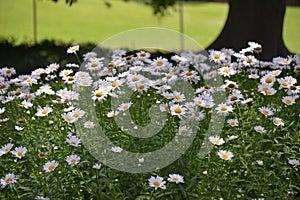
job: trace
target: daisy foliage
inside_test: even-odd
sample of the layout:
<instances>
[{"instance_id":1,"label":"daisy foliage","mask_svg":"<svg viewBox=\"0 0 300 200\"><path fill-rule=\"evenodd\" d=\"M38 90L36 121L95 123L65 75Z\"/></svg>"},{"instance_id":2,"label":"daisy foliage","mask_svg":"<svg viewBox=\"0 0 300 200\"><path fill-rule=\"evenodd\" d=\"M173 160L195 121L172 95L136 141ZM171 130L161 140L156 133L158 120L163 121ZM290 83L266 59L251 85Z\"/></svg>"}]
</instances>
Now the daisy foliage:
<instances>
[{"instance_id":1,"label":"daisy foliage","mask_svg":"<svg viewBox=\"0 0 300 200\"><path fill-rule=\"evenodd\" d=\"M47 66L37 68L28 74L19 75L13 67L3 65L0 69L0 174L1 181L0 199L285 199L289 193L295 197L300 198L300 160L300 84L300 56L276 57L269 61L260 61L259 56L263 48L259 43L249 42L247 47L237 52L231 49L211 50L205 55L195 52L170 53L164 54L144 50L128 51L117 49L108 57L95 52L83 52L77 44L66 49L66 55L79 59L77 63L51 63ZM136 152L132 165L137 167L152 166L155 170L145 173L127 173L107 166L95 157L93 152L87 150L84 142L95 139L81 134L98 131L99 127L113 143L105 151L118 158L129 152ZM183 154L171 164L162 168L155 168L155 159L151 160L137 153L155 152L174 140L177 141L193 139L193 141ZM145 138L136 137L149 124L158 129L157 133ZM191 94L180 90L178 82L182 80L191 85ZM81 106L77 103L81 98L91 103ZM90 110L96 110L97 115L95 119L89 117ZM170 155L176 154L178 142L171 149ZM214 128L217 123L224 123L220 130ZM213 84L217 77L222 78L219 85ZM223 122L212 120L217 116L224 118ZM85 88L91 88L90 93L84 95ZM160 120L159 115L167 116L165 121ZM96 146L90 149L95 152L100 148ZM222 99L219 94L222 92L227 95ZM195 129L190 122L197 124ZM129 93L123 92L125 87ZM131 131L137 135L129 135ZM120 170L123 163L119 162Z\"/></svg>"}]
</instances>

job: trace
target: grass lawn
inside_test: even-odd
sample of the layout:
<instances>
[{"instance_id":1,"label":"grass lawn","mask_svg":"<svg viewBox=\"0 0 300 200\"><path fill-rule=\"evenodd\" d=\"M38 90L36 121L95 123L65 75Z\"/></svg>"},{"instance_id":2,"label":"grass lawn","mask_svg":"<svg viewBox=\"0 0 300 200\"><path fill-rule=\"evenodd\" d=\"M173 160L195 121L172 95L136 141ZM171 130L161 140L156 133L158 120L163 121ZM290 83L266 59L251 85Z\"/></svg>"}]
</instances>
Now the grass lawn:
<instances>
[{"instance_id":1,"label":"grass lawn","mask_svg":"<svg viewBox=\"0 0 300 200\"><path fill-rule=\"evenodd\" d=\"M37 1L38 40L51 39L67 42L75 43L88 42L99 43L113 35L130 29L146 27L159 27L179 30L178 13L171 9L168 16L160 19L154 16L150 7L140 4L132 2L126 3L120 0L111 0L112 8L107 8L102 1L96 0L90 0L80 1L71 7L66 6L64 1L55 4L47 0L42 1ZM204 47L208 45L217 37L225 22L228 10L228 5L220 3L203 3L191 4L185 4L184 12L185 18L185 33L194 39ZM14 39L16 43L33 41L32 0L12 0L8 1L4 0L0 0L0 37ZM292 52L299 52L300 48L300 40L298 36L300 24L300 8L296 7L288 7L286 13L284 31L284 39L287 46Z\"/></svg>"}]
</instances>

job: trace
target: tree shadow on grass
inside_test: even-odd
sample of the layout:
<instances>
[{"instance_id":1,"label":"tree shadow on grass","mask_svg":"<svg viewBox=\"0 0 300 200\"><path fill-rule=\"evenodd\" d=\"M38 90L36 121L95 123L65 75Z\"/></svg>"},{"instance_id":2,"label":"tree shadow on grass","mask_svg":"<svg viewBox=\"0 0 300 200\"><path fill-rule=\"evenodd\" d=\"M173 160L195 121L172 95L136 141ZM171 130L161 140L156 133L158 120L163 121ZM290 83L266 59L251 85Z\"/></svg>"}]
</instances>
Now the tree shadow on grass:
<instances>
[{"instance_id":1,"label":"tree shadow on grass","mask_svg":"<svg viewBox=\"0 0 300 200\"><path fill-rule=\"evenodd\" d=\"M67 43L59 42L52 40L45 40L39 43L34 45L25 43L15 45L13 41L2 39L0 42L0 68L5 67L14 67L18 74L28 74L33 70L37 68L44 68L48 65L52 63L58 63L62 66L68 63L77 63L77 60L75 56L69 55L66 53L68 47L73 45ZM80 59L84 53L91 51L97 45L92 43L87 43L83 44L80 44L80 50L78 53Z\"/></svg>"}]
</instances>

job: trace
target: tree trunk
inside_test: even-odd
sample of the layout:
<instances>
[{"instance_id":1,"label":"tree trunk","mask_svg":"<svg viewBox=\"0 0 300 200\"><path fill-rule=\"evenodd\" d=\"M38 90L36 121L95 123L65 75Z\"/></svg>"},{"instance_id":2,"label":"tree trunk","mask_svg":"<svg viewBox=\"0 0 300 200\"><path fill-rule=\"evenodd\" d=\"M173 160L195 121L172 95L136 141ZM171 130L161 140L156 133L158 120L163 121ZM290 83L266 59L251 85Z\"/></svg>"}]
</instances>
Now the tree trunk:
<instances>
[{"instance_id":1,"label":"tree trunk","mask_svg":"<svg viewBox=\"0 0 300 200\"><path fill-rule=\"evenodd\" d=\"M283 23L286 5L284 0L229 0L229 11L226 23L222 31L218 37L207 49L220 49L224 47L228 48L232 48L237 51L248 46L248 41L256 42L262 45L263 49L261 55L261 59L265 60L269 60L276 56L286 56L290 54L289 50L286 47L282 37Z\"/></svg>"}]
</instances>

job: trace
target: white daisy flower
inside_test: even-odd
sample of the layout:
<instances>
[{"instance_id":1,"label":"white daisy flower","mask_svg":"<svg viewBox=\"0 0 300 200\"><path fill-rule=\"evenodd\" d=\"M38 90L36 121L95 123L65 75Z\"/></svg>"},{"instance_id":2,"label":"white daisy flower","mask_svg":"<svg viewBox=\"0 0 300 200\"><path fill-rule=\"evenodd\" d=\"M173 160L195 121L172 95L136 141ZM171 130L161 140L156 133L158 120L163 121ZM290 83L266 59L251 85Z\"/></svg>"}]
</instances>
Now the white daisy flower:
<instances>
[{"instance_id":1,"label":"white daisy flower","mask_svg":"<svg viewBox=\"0 0 300 200\"><path fill-rule=\"evenodd\" d=\"M238 120L234 119L230 119L228 120L227 121L228 125L232 126L230 127L234 127L238 126Z\"/></svg>"},{"instance_id":2,"label":"white daisy flower","mask_svg":"<svg viewBox=\"0 0 300 200\"><path fill-rule=\"evenodd\" d=\"M127 102L129 103L122 103L117 109L120 111L125 111L129 109L133 103L131 102Z\"/></svg>"},{"instance_id":3,"label":"white daisy flower","mask_svg":"<svg viewBox=\"0 0 300 200\"><path fill-rule=\"evenodd\" d=\"M45 164L44 163L43 170L46 172L50 172L55 170L59 164L57 161L53 160L51 161L50 161Z\"/></svg>"},{"instance_id":4,"label":"white daisy flower","mask_svg":"<svg viewBox=\"0 0 300 200\"><path fill-rule=\"evenodd\" d=\"M295 159L289 159L288 162L290 165L296 166L300 165L300 164L299 160Z\"/></svg>"},{"instance_id":5,"label":"white daisy flower","mask_svg":"<svg viewBox=\"0 0 300 200\"><path fill-rule=\"evenodd\" d=\"M13 186L11 185L17 182L14 174L12 173L8 173L10 174L7 174L4 178L0 180L1 185L2 185L1 187L3 188L7 186L8 184L11 188Z\"/></svg>"},{"instance_id":6,"label":"white daisy flower","mask_svg":"<svg viewBox=\"0 0 300 200\"><path fill-rule=\"evenodd\" d=\"M85 128L89 129L94 128L95 125L94 122L90 121L86 121L84 124L84 128Z\"/></svg>"},{"instance_id":7,"label":"white daisy flower","mask_svg":"<svg viewBox=\"0 0 300 200\"><path fill-rule=\"evenodd\" d=\"M111 151L115 153L120 153L124 150L120 147L115 146L111 148Z\"/></svg>"},{"instance_id":8,"label":"white daisy flower","mask_svg":"<svg viewBox=\"0 0 300 200\"><path fill-rule=\"evenodd\" d=\"M267 107L260 107L259 110L265 117L271 116L275 113L272 111L273 110Z\"/></svg>"},{"instance_id":9,"label":"white daisy flower","mask_svg":"<svg viewBox=\"0 0 300 200\"><path fill-rule=\"evenodd\" d=\"M6 110L4 106L3 108L0 108L0 114L3 114L5 111Z\"/></svg>"},{"instance_id":10,"label":"white daisy flower","mask_svg":"<svg viewBox=\"0 0 300 200\"><path fill-rule=\"evenodd\" d=\"M216 108L218 114L219 113L226 116L230 113L228 112L233 112L234 108L230 105L226 105L225 103L223 103L219 104Z\"/></svg>"},{"instance_id":11,"label":"white daisy flower","mask_svg":"<svg viewBox=\"0 0 300 200\"><path fill-rule=\"evenodd\" d=\"M264 127L260 126L255 126L254 128L256 132L261 133L265 133L266 131Z\"/></svg>"},{"instance_id":12,"label":"white daisy flower","mask_svg":"<svg viewBox=\"0 0 300 200\"><path fill-rule=\"evenodd\" d=\"M263 165L263 161L261 160L256 160L256 163L261 166Z\"/></svg>"},{"instance_id":13,"label":"white daisy flower","mask_svg":"<svg viewBox=\"0 0 300 200\"><path fill-rule=\"evenodd\" d=\"M69 155L68 157L67 155L66 161L68 164L69 165L75 165L79 163L80 161L80 156L76 155Z\"/></svg>"},{"instance_id":14,"label":"white daisy flower","mask_svg":"<svg viewBox=\"0 0 300 200\"><path fill-rule=\"evenodd\" d=\"M75 55L78 50L79 52L79 45L74 45L76 46L72 46L67 49L67 53L70 54L74 53Z\"/></svg>"},{"instance_id":15,"label":"white daisy flower","mask_svg":"<svg viewBox=\"0 0 300 200\"><path fill-rule=\"evenodd\" d=\"M11 152L14 156L20 159L25 156L26 152L27 152L27 148L22 146L18 147L17 147L12 151Z\"/></svg>"},{"instance_id":16,"label":"white daisy flower","mask_svg":"<svg viewBox=\"0 0 300 200\"><path fill-rule=\"evenodd\" d=\"M221 159L226 160L231 160L233 156L234 156L232 152L228 151L221 150L217 152L218 155Z\"/></svg>"},{"instance_id":17,"label":"white daisy flower","mask_svg":"<svg viewBox=\"0 0 300 200\"><path fill-rule=\"evenodd\" d=\"M34 115L41 117L47 116L47 115L53 111L53 110L50 106L46 105L45 107L38 106L37 111L38 112Z\"/></svg>"},{"instance_id":18,"label":"white daisy flower","mask_svg":"<svg viewBox=\"0 0 300 200\"><path fill-rule=\"evenodd\" d=\"M223 139L218 136L211 136L208 138L209 140L212 144L220 146L221 145L225 143L224 139Z\"/></svg>"},{"instance_id":19,"label":"white daisy flower","mask_svg":"<svg viewBox=\"0 0 300 200\"><path fill-rule=\"evenodd\" d=\"M274 119L273 117L273 121L274 125L279 126L284 126L284 123L282 119L280 118L275 117Z\"/></svg>"},{"instance_id":20,"label":"white daisy flower","mask_svg":"<svg viewBox=\"0 0 300 200\"><path fill-rule=\"evenodd\" d=\"M183 136L191 136L192 131L189 127L185 126L180 126L178 130L178 135Z\"/></svg>"},{"instance_id":21,"label":"white daisy flower","mask_svg":"<svg viewBox=\"0 0 300 200\"><path fill-rule=\"evenodd\" d=\"M98 170L101 169L102 164L101 163L97 163L93 165L93 168Z\"/></svg>"},{"instance_id":22,"label":"white daisy flower","mask_svg":"<svg viewBox=\"0 0 300 200\"><path fill-rule=\"evenodd\" d=\"M170 182L175 182L176 184L180 183L184 183L184 177L178 174L169 174L169 178L167 180Z\"/></svg>"},{"instance_id":23,"label":"white daisy flower","mask_svg":"<svg viewBox=\"0 0 300 200\"><path fill-rule=\"evenodd\" d=\"M13 146L13 144L12 143L8 143L4 145L3 145L0 150L0 156L1 156L11 151L11 150Z\"/></svg>"},{"instance_id":24,"label":"white daisy flower","mask_svg":"<svg viewBox=\"0 0 300 200\"><path fill-rule=\"evenodd\" d=\"M80 146L81 141L79 140L81 139L76 136L71 136L67 138L66 141L67 142L72 146L76 147Z\"/></svg>"},{"instance_id":25,"label":"white daisy flower","mask_svg":"<svg viewBox=\"0 0 300 200\"><path fill-rule=\"evenodd\" d=\"M186 113L186 110L188 110L181 105L175 104L173 104L173 106L172 104L170 108L171 114L171 115L178 116L180 118L184 117Z\"/></svg>"},{"instance_id":26,"label":"white daisy flower","mask_svg":"<svg viewBox=\"0 0 300 200\"><path fill-rule=\"evenodd\" d=\"M118 111L111 111L105 115L109 118L111 118L116 116L120 113Z\"/></svg>"},{"instance_id":27,"label":"white daisy flower","mask_svg":"<svg viewBox=\"0 0 300 200\"><path fill-rule=\"evenodd\" d=\"M73 123L77 121L77 118L73 117L70 113L65 113L61 115L65 122L66 121L68 123Z\"/></svg>"},{"instance_id":28,"label":"white daisy flower","mask_svg":"<svg viewBox=\"0 0 300 200\"><path fill-rule=\"evenodd\" d=\"M166 181L163 181L163 178L159 176L153 177L155 176L152 176L148 179L149 183L150 186L155 188L155 190L159 188L164 189L166 189L166 185L165 187Z\"/></svg>"},{"instance_id":29,"label":"white daisy flower","mask_svg":"<svg viewBox=\"0 0 300 200\"><path fill-rule=\"evenodd\" d=\"M286 96L282 98L282 102L287 105L290 106L288 105L292 105L296 102L295 101L298 97L298 95L294 95L296 96Z\"/></svg>"}]
</instances>

